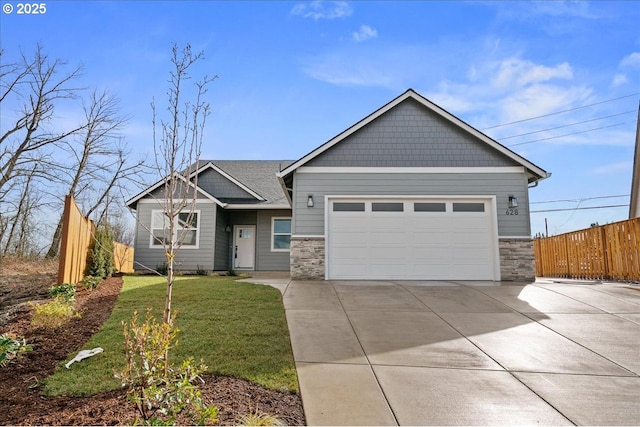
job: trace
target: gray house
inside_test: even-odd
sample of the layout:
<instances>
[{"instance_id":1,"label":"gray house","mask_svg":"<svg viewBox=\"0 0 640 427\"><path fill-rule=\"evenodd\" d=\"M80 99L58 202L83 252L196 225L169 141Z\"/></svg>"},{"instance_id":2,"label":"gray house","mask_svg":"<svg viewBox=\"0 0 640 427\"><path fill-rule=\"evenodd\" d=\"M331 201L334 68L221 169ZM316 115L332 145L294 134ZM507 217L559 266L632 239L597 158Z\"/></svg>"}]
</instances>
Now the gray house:
<instances>
[{"instance_id":1,"label":"gray house","mask_svg":"<svg viewBox=\"0 0 640 427\"><path fill-rule=\"evenodd\" d=\"M528 189L551 175L410 89L401 95L297 161L206 161L190 176L197 177L197 205L187 238L177 257L179 268L186 270L290 270L292 278L346 279L451 280L530 280L534 278L534 259L530 228ZM164 253L158 237L163 235L163 215L157 197L162 181L126 202L137 214L135 262L152 267L164 263Z\"/></svg>"}]
</instances>

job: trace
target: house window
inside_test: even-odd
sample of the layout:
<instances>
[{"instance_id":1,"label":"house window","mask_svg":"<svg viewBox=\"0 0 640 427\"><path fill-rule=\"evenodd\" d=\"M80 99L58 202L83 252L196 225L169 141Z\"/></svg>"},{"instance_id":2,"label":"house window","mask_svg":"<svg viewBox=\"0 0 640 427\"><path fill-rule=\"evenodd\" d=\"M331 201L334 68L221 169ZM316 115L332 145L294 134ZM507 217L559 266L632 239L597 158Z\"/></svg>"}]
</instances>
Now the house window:
<instances>
[{"instance_id":1,"label":"house window","mask_svg":"<svg viewBox=\"0 0 640 427\"><path fill-rule=\"evenodd\" d=\"M180 213L175 217L174 224L174 240L184 248L198 248L199 242L199 228L200 211L186 211ZM169 234L169 219L162 210L153 210L151 224L151 242L150 247L162 247L168 242Z\"/></svg>"},{"instance_id":2,"label":"house window","mask_svg":"<svg viewBox=\"0 0 640 427\"><path fill-rule=\"evenodd\" d=\"M272 229L271 250L275 252L287 252L290 250L291 230L291 218L277 218L273 217L272 220Z\"/></svg>"}]
</instances>

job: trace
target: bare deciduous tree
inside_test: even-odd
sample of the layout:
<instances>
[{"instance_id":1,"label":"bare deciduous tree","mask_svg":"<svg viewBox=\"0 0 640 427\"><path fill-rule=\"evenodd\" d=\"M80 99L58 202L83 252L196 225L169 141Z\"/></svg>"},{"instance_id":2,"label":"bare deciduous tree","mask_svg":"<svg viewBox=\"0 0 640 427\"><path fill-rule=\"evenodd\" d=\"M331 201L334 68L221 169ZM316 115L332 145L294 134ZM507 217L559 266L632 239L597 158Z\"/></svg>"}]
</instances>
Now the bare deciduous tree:
<instances>
[{"instance_id":1,"label":"bare deciduous tree","mask_svg":"<svg viewBox=\"0 0 640 427\"><path fill-rule=\"evenodd\" d=\"M83 106L85 118L83 129L74 136L80 139L78 143L73 137L58 143L65 152L72 153L76 161L67 165L63 170L69 178L68 189L65 193L77 198L88 192L94 193L99 190L97 186L104 185L101 196L93 203L91 209L85 214L89 216L100 205L117 179L121 177L122 170L125 166L126 161L119 143L119 132L127 120L118 114L118 100L105 91L100 93L93 91L89 101ZM62 218L60 218L52 238L51 244L46 256L52 258L58 256L62 227Z\"/></svg>"},{"instance_id":2,"label":"bare deciduous tree","mask_svg":"<svg viewBox=\"0 0 640 427\"><path fill-rule=\"evenodd\" d=\"M76 86L80 73L80 67L70 68L60 59L50 60L39 44L31 57L21 52L14 61L6 60L6 53L0 50L0 106L3 112L0 118L0 257L9 253L20 256L26 253L41 253L44 245L49 249L48 256L53 257L58 254L61 226L59 222L51 238L53 227L41 218L61 209L65 195L72 194L83 206L87 216L92 215L102 218L107 214L106 202L120 193L127 180L140 181L145 169L141 160L134 162L120 132L126 120L120 113L117 100L107 92L94 91L82 102L86 89ZM63 110L79 111L80 101L84 113L76 123L63 119L58 111Z\"/></svg>"},{"instance_id":3,"label":"bare deciduous tree","mask_svg":"<svg viewBox=\"0 0 640 427\"><path fill-rule=\"evenodd\" d=\"M84 125L62 130L50 126L53 119L56 103L62 100L75 98L80 88L73 87L72 83L80 74L80 67L59 75L60 68L64 68L65 63L59 60L51 61L43 51L39 44L32 59L23 54L19 63L0 65L0 79L1 83L0 102L5 103L11 95L15 100L20 100L22 104L13 122L0 136L0 198L7 194L6 186L14 178L28 174L33 164L43 160L41 150L82 130ZM46 174L46 169L42 169L41 173Z\"/></svg>"},{"instance_id":4,"label":"bare deciduous tree","mask_svg":"<svg viewBox=\"0 0 640 427\"><path fill-rule=\"evenodd\" d=\"M202 99L207 91L207 85L217 77L206 77L195 83L195 102L183 102L182 98L185 82L190 79L189 70L195 63L203 58L204 52L194 54L188 44L181 50L174 44L172 50L172 68L169 81L167 115L159 120L155 102L152 102L155 158L157 171L163 177L162 196L157 200L163 211L166 228L165 236L153 236L163 245L166 256L167 268L165 305L163 319L168 324L171 320L171 307L174 276L175 257L192 225L197 197L197 176L191 179L191 173L198 168L202 144L203 133L206 120L210 112L210 104Z\"/></svg>"}]
</instances>

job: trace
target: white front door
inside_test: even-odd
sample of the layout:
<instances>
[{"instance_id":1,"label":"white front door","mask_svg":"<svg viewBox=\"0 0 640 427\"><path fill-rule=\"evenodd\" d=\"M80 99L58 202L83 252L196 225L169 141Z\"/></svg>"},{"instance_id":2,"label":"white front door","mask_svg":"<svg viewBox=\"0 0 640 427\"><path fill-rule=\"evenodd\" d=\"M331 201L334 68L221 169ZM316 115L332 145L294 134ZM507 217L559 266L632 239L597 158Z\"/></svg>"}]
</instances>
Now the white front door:
<instances>
[{"instance_id":1,"label":"white front door","mask_svg":"<svg viewBox=\"0 0 640 427\"><path fill-rule=\"evenodd\" d=\"M249 225L247 226L234 226L233 264L235 269L255 269L255 225Z\"/></svg>"}]
</instances>

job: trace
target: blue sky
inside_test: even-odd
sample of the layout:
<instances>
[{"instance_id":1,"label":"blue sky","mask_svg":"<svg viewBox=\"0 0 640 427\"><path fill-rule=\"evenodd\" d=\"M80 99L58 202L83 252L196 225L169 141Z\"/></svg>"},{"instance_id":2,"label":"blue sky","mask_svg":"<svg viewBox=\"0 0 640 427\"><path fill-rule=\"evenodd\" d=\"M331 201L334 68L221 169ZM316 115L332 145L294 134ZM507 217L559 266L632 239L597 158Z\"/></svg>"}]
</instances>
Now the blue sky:
<instances>
[{"instance_id":1,"label":"blue sky","mask_svg":"<svg viewBox=\"0 0 640 427\"><path fill-rule=\"evenodd\" d=\"M122 133L134 152L152 159L151 115L150 102L154 96L160 106L166 90L171 43L190 43L195 51L204 50L206 59L191 71L194 76L219 75L207 93L213 111L207 125L203 158L230 159L297 159L405 91L410 87L554 175L531 191L531 210L565 209L569 211L532 213L532 233L542 232L547 217L550 235L627 218L628 207L588 210L580 208L628 203L640 85L640 2L523 2L330 2L116 1L46 1L45 15L16 15L17 1L1 1L15 6L12 14L0 13L0 45L8 62L22 51L31 53L38 42L50 56L83 66L82 85L111 90L121 101L122 112L132 118ZM80 112L60 109L60 124L73 122ZM621 195L625 197L588 200L595 197ZM12 113L1 111L5 119ZM518 121L508 126L493 126Z\"/></svg>"}]
</instances>

